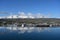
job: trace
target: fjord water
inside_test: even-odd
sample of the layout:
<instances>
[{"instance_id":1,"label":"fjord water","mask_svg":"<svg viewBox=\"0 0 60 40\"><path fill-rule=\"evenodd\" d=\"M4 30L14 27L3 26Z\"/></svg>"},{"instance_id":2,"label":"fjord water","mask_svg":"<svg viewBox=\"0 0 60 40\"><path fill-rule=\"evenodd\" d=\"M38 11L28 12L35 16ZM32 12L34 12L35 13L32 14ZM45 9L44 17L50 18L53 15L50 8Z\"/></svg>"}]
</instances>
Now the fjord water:
<instances>
[{"instance_id":1,"label":"fjord water","mask_svg":"<svg viewBox=\"0 0 60 40\"><path fill-rule=\"evenodd\" d=\"M38 27L0 27L0 40L60 40L60 27L42 27L44 28Z\"/></svg>"}]
</instances>

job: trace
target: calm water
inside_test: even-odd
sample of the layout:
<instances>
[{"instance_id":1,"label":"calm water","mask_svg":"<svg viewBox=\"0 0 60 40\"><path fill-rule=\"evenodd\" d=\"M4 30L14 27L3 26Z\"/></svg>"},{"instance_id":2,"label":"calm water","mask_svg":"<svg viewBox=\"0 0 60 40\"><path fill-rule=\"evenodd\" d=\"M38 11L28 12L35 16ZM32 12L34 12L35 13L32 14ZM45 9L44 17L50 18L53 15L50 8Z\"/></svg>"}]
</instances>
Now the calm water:
<instances>
[{"instance_id":1,"label":"calm water","mask_svg":"<svg viewBox=\"0 0 60 40\"><path fill-rule=\"evenodd\" d=\"M52 28L54 27L49 28L45 27L47 28L34 27L28 27L30 28L26 27L22 28L23 27L0 27L0 40L60 40L60 27L58 27Z\"/></svg>"}]
</instances>

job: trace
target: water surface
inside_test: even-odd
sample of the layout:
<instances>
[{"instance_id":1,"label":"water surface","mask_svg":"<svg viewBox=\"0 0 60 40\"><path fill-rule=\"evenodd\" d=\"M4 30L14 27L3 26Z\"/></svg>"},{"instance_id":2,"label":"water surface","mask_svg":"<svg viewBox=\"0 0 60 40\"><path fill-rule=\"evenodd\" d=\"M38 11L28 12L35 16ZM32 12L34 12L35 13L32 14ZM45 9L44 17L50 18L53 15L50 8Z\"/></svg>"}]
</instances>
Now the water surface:
<instances>
[{"instance_id":1,"label":"water surface","mask_svg":"<svg viewBox=\"0 0 60 40\"><path fill-rule=\"evenodd\" d=\"M0 27L0 40L60 40L60 27L49 27L51 28L47 27L42 27L44 28L38 27Z\"/></svg>"}]
</instances>

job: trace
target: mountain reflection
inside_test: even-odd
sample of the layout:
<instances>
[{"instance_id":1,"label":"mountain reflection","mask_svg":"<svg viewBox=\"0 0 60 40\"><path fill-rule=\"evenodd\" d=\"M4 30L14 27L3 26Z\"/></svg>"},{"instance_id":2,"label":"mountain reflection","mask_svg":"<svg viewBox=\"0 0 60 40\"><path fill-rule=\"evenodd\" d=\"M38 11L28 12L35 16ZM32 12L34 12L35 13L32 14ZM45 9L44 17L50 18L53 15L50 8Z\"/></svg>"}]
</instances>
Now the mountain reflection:
<instances>
[{"instance_id":1,"label":"mountain reflection","mask_svg":"<svg viewBox=\"0 0 60 40\"><path fill-rule=\"evenodd\" d=\"M35 31L36 32L42 32L48 30L49 32L48 27L42 27L44 28L40 27L5 27L5 29L7 29L11 31L18 31L18 33L26 33L24 32L30 33Z\"/></svg>"},{"instance_id":2,"label":"mountain reflection","mask_svg":"<svg viewBox=\"0 0 60 40\"><path fill-rule=\"evenodd\" d=\"M39 40L37 39L41 40L42 37L42 40L48 39L49 40L51 39L52 40L53 37L54 40L57 39L57 40L60 39L60 35L59 37L60 33L60 27L0 27L0 39L7 40L5 39L9 40L8 39L12 40L15 39L15 40L20 39L18 40L25 39L23 40L27 39L26 40L32 39L30 40L36 40L34 39Z\"/></svg>"}]
</instances>

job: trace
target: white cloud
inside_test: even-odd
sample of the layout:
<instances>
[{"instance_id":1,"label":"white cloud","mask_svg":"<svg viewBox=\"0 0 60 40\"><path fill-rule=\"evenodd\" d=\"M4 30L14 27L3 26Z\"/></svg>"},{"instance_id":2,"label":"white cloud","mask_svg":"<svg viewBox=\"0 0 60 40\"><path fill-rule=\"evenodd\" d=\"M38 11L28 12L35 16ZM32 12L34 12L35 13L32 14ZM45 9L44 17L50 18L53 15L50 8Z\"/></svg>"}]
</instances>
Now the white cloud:
<instances>
[{"instance_id":1,"label":"white cloud","mask_svg":"<svg viewBox=\"0 0 60 40\"><path fill-rule=\"evenodd\" d=\"M13 15L12 14L13 13L9 13L12 15L10 15L5 18L48 18L47 16L40 13L35 13L37 14L30 13L18 12L19 15ZM0 17L0 18L4 18L6 17Z\"/></svg>"},{"instance_id":2,"label":"white cloud","mask_svg":"<svg viewBox=\"0 0 60 40\"><path fill-rule=\"evenodd\" d=\"M28 18L28 16L25 16L27 15L23 12L19 12L19 14L18 18Z\"/></svg>"},{"instance_id":3,"label":"white cloud","mask_svg":"<svg viewBox=\"0 0 60 40\"><path fill-rule=\"evenodd\" d=\"M35 18L32 13L28 13L27 17L28 15L28 18Z\"/></svg>"},{"instance_id":4,"label":"white cloud","mask_svg":"<svg viewBox=\"0 0 60 40\"><path fill-rule=\"evenodd\" d=\"M1 16L0 19L2 18Z\"/></svg>"}]
</instances>

